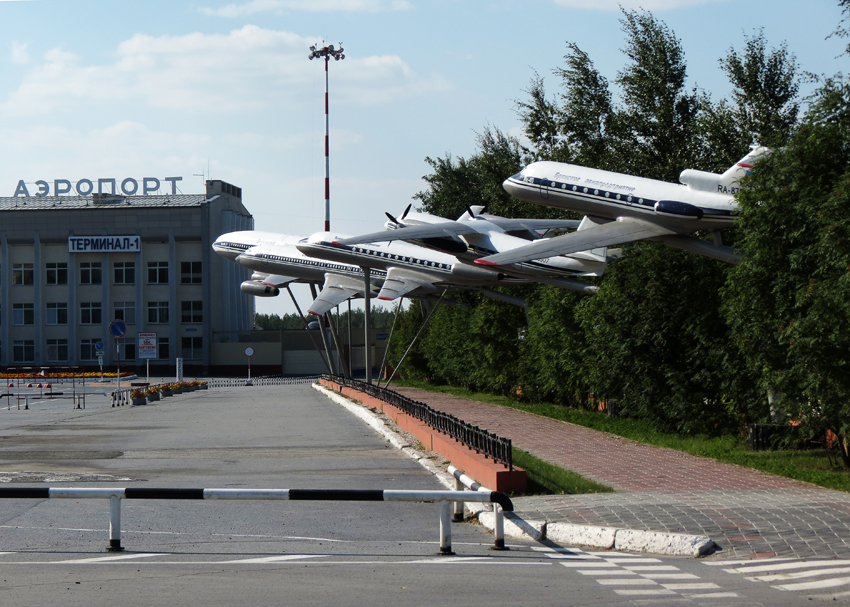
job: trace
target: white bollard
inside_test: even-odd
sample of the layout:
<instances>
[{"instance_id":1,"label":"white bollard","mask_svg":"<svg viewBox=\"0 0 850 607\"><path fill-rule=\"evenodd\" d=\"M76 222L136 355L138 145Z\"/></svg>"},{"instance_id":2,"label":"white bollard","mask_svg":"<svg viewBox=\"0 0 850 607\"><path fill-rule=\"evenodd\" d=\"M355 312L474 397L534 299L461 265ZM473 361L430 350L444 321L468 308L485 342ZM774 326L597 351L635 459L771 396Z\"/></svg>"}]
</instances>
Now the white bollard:
<instances>
[{"instance_id":1,"label":"white bollard","mask_svg":"<svg viewBox=\"0 0 850 607\"><path fill-rule=\"evenodd\" d=\"M458 502L454 502L454 507L453 522L462 522L464 519L464 502L456 501ZM465 487L463 483L457 478L455 478L455 491L464 491Z\"/></svg>"},{"instance_id":2,"label":"white bollard","mask_svg":"<svg viewBox=\"0 0 850 607\"><path fill-rule=\"evenodd\" d=\"M455 555L451 548L451 504L447 501L439 501L440 511L440 534L441 538L440 543L440 555Z\"/></svg>"},{"instance_id":3,"label":"white bollard","mask_svg":"<svg viewBox=\"0 0 850 607\"><path fill-rule=\"evenodd\" d=\"M118 552L124 550L121 544L121 501L119 497L114 495L110 497L110 513L109 536L109 545L106 551L113 552Z\"/></svg>"}]
</instances>

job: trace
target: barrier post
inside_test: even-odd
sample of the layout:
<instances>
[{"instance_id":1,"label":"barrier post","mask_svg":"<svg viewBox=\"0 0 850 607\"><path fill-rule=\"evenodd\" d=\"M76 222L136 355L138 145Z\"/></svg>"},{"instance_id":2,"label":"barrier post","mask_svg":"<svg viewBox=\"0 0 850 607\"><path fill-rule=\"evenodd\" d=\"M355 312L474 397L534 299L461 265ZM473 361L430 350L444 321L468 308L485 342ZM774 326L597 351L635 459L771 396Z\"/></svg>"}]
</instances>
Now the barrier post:
<instances>
[{"instance_id":1,"label":"barrier post","mask_svg":"<svg viewBox=\"0 0 850 607\"><path fill-rule=\"evenodd\" d=\"M509 548L505 546L504 531L504 516L502 508L497 504L493 504L493 510L495 518L494 541L494 546L490 549L498 551L509 550Z\"/></svg>"},{"instance_id":2,"label":"barrier post","mask_svg":"<svg viewBox=\"0 0 850 607\"><path fill-rule=\"evenodd\" d=\"M439 502L440 508L440 534L441 538L440 543L440 555L454 555L451 546L451 510L452 510L450 502L444 500Z\"/></svg>"},{"instance_id":3,"label":"barrier post","mask_svg":"<svg viewBox=\"0 0 850 607\"><path fill-rule=\"evenodd\" d=\"M454 507L453 522L462 522L464 519L464 502L456 501L458 502L454 502ZM455 491L464 491L465 487L463 483L457 478L455 478Z\"/></svg>"},{"instance_id":4,"label":"barrier post","mask_svg":"<svg viewBox=\"0 0 850 607\"><path fill-rule=\"evenodd\" d=\"M110 497L110 513L109 536L109 545L106 551L113 552L119 552L125 550L121 545L121 502L118 496L114 495Z\"/></svg>"}]
</instances>

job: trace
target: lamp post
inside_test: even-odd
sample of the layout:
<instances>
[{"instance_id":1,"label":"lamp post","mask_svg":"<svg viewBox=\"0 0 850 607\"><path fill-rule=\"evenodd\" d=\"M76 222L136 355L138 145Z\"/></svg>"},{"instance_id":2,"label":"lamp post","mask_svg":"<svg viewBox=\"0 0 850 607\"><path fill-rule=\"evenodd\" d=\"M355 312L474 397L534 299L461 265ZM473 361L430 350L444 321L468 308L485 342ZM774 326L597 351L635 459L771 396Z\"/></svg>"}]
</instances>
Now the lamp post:
<instances>
[{"instance_id":1,"label":"lamp post","mask_svg":"<svg viewBox=\"0 0 850 607\"><path fill-rule=\"evenodd\" d=\"M328 64L331 57L338 61L346 57L343 53L342 42L337 50L332 44L318 49L316 45L311 46L309 58L311 60L315 58L324 58L325 68L325 166L326 170L325 181L325 220L324 231L330 231L330 213L329 190L329 131L328 108Z\"/></svg>"}]
</instances>

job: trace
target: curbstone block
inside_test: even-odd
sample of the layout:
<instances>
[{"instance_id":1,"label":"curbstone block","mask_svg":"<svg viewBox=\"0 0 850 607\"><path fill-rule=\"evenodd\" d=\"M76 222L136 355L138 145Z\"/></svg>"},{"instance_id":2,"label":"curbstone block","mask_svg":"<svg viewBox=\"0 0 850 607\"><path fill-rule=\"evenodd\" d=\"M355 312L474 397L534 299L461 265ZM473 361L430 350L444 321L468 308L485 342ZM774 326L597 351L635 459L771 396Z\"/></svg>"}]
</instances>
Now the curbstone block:
<instances>
[{"instance_id":1,"label":"curbstone block","mask_svg":"<svg viewBox=\"0 0 850 607\"><path fill-rule=\"evenodd\" d=\"M659 532L622 529L617 529L613 549L637 552L646 552L660 555L697 557L709 553L715 546L714 542L706 536L701 536Z\"/></svg>"},{"instance_id":2,"label":"curbstone block","mask_svg":"<svg viewBox=\"0 0 850 607\"><path fill-rule=\"evenodd\" d=\"M568 523L550 523L547 528L547 539L553 542L585 546L602 549L612 549L615 545L615 536L617 529L609 527L602 527L572 524Z\"/></svg>"}]
</instances>

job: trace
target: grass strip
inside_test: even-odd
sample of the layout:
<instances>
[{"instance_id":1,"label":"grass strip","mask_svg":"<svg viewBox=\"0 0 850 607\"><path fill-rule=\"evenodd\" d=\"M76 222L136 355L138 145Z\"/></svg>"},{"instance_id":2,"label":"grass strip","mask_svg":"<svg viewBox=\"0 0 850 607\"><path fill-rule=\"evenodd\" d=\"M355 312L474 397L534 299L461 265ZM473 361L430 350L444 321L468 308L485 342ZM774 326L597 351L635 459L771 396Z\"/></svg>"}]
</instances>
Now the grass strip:
<instances>
[{"instance_id":1,"label":"grass strip","mask_svg":"<svg viewBox=\"0 0 850 607\"><path fill-rule=\"evenodd\" d=\"M524 411L544 417L572 423L651 445L670 448L696 455L710 458L841 491L850 492L850 470L832 466L823 450L785 450L749 451L745 435L713 437L703 436L685 436L657 431L648 421L608 417L605 413L578 409L547 403L521 403L504 396L475 392L462 388L447 386L435 386L422 382L398 382L398 384L451 395Z\"/></svg>"},{"instance_id":2,"label":"grass strip","mask_svg":"<svg viewBox=\"0 0 850 607\"><path fill-rule=\"evenodd\" d=\"M613 492L613 489L585 478L575 472L569 471L544 461L520 449L512 448L513 463L526 471L528 480L527 488L524 494L529 495L552 494L570 494L603 493Z\"/></svg>"}]
</instances>

